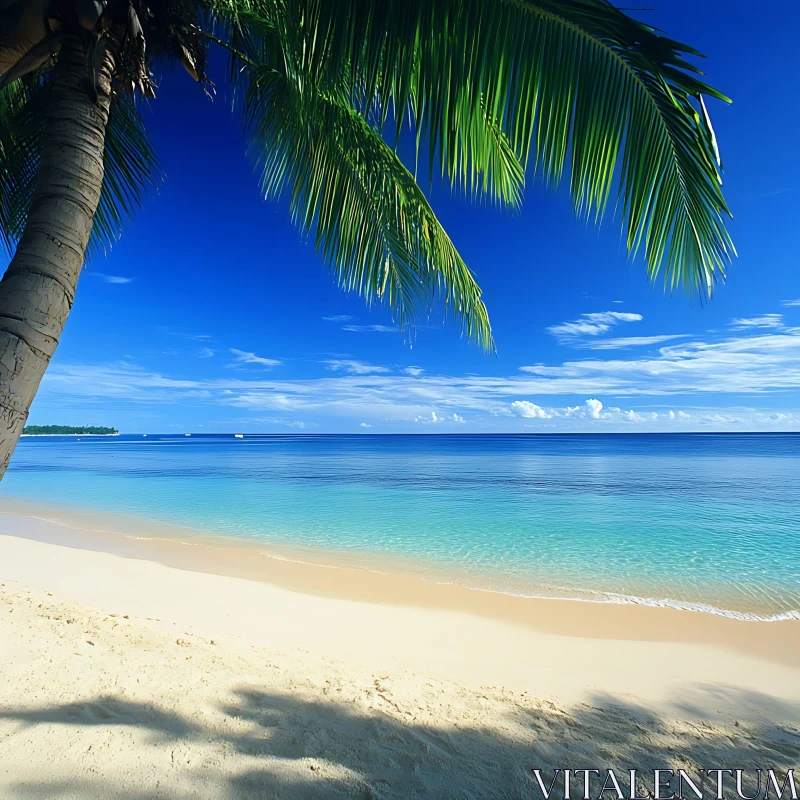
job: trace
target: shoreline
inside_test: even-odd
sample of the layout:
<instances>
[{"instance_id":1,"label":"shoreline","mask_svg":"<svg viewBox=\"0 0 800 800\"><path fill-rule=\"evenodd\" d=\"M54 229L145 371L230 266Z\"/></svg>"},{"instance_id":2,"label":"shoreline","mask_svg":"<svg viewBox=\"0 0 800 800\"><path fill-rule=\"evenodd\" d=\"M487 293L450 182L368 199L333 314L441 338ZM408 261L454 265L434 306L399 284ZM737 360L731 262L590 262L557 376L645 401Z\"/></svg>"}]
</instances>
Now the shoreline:
<instances>
[{"instance_id":1,"label":"shoreline","mask_svg":"<svg viewBox=\"0 0 800 800\"><path fill-rule=\"evenodd\" d=\"M538 797L531 770L590 764L618 770L725 766L791 768L800 756L800 620L763 624L665 608L516 598L336 565L312 565L258 556L255 549L180 543L150 536L144 523L134 539L6 513L0 515L0 742L0 797L84 800L147 798L275 798L404 800L409 797Z\"/></svg>"},{"instance_id":2,"label":"shoreline","mask_svg":"<svg viewBox=\"0 0 800 800\"><path fill-rule=\"evenodd\" d=\"M800 609L758 612L740 610L710 603L614 592L597 589L577 589L555 585L519 586L517 591L496 587L488 576L447 569L412 557L349 551L337 551L310 546L292 545L215 533L176 523L169 523L121 513L113 513L59 506L13 498L1 498L0 516L31 518L70 530L72 538L68 541L44 534L43 541L56 541L85 549L100 549L130 557L159 558L158 554L146 554L146 545L142 545L138 556L129 543L153 541L154 545L203 547L229 555L246 551L260 560L269 559L315 568L334 568L424 581L428 585L452 586L491 597L505 597L536 601L552 601L668 609L755 623L770 623L800 620ZM220 571L201 564L202 560L182 559L172 552L167 563L178 567L208 571L260 580L257 568L243 571L240 564L229 567L233 572ZM274 571L265 569L267 583Z\"/></svg>"},{"instance_id":3,"label":"shoreline","mask_svg":"<svg viewBox=\"0 0 800 800\"><path fill-rule=\"evenodd\" d=\"M326 553L311 549L265 546L261 543L206 534L176 525L164 525L130 517L6 502L0 514L0 534L49 545L160 565L166 568L257 583L325 601L343 601L431 612L458 613L522 629L535 634L566 636L572 639L710 645L732 653L754 655L760 660L788 666L800 665L800 618L760 620L679 608L660 603L598 601L579 598L531 597L473 588L437 572L395 571L383 559L351 558L348 554Z\"/></svg>"}]
</instances>

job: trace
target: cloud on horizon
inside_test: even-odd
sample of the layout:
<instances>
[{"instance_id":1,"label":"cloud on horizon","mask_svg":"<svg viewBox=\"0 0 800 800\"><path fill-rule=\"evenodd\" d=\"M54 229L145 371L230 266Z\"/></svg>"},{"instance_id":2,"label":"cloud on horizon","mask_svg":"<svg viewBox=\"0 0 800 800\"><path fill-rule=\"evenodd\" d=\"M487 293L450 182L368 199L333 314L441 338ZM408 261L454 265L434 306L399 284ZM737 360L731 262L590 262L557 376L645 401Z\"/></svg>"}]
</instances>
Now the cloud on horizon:
<instances>
[{"instance_id":1,"label":"cloud on horizon","mask_svg":"<svg viewBox=\"0 0 800 800\"><path fill-rule=\"evenodd\" d=\"M511 410L519 416L528 419L580 418L591 420L619 421L645 423L663 419L673 421L677 419L690 419L690 415L680 411L676 414L672 409L661 413L655 412L644 413L633 410L626 410L616 407L605 407L601 401L595 398L588 398L582 405L564 407L544 408L528 401L514 401L511 405Z\"/></svg>"},{"instance_id":2,"label":"cloud on horizon","mask_svg":"<svg viewBox=\"0 0 800 800\"><path fill-rule=\"evenodd\" d=\"M461 424L465 424L465 419L456 413L446 416L440 416L433 410L428 416L419 416L414 419L414 422L420 424L439 424L444 423Z\"/></svg>"},{"instance_id":3,"label":"cloud on horizon","mask_svg":"<svg viewBox=\"0 0 800 800\"><path fill-rule=\"evenodd\" d=\"M575 359L553 364L524 365L511 376L430 374L419 367L392 367L349 358L329 359L320 363L329 373L302 379L224 376L216 378L189 379L150 371L129 361L95 365L54 363L44 378L38 403L71 404L130 403L144 406L186 404L240 409L253 415L268 410L314 419L310 414L377 425L400 424L460 417L470 424L498 428L524 424L548 425L555 429L582 429L595 424L690 424L700 429L708 425L746 425L797 428L800 412L748 408L734 412L717 401L716 417L688 411L686 397L734 397L732 407L742 407L740 395L761 395L800 390L800 329L756 329L711 342L695 340L662 347L650 354L625 357ZM273 367L279 359L266 359L246 351L231 351L239 363ZM645 398L662 398L654 418L629 405L634 397L639 407ZM568 402L546 403L546 397L564 397ZM665 410L663 398L681 397L683 402L670 401ZM627 399L623 410L619 398Z\"/></svg>"}]
</instances>

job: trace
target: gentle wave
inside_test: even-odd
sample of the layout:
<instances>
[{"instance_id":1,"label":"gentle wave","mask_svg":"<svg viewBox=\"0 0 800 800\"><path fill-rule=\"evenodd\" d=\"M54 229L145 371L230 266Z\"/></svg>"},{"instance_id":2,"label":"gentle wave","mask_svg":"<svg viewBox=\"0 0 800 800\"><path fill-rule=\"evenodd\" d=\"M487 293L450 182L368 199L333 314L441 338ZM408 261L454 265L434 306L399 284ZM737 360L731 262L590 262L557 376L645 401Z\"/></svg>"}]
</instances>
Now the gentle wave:
<instances>
[{"instance_id":1,"label":"gentle wave","mask_svg":"<svg viewBox=\"0 0 800 800\"><path fill-rule=\"evenodd\" d=\"M612 593L599 593L600 597L591 598L585 597L556 596L544 594L513 593L479 587L468 587L474 591L505 594L532 599L555 599L576 602L583 602L603 604L632 605L667 608L682 611L688 611L712 614L718 616L745 621L762 622L771 622L787 620L800 620L800 609L764 615L721 608L710 604L689 602L666 598L658 598L642 597Z\"/></svg>"},{"instance_id":2,"label":"gentle wave","mask_svg":"<svg viewBox=\"0 0 800 800\"><path fill-rule=\"evenodd\" d=\"M763 615L718 607L710 604L682 601L669 598L644 597L608 592L583 591L578 595L569 587L550 587L550 594L545 587L531 592L514 592L472 585L464 576L453 576L452 580L434 579L425 574L387 569L383 570L364 564L332 564L314 560L307 560L258 549L256 553L261 556L276 561L328 569L361 571L382 575L409 575L436 585L456 585L472 591L538 600L556 600L602 604L633 605L666 608L682 611L705 613L732 619L755 622L772 622L788 620L800 620L800 609ZM57 518L26 514L29 518L84 533L112 535L135 541L151 541L193 547L221 549L225 546L200 541L196 542L164 536L146 536L113 529L91 527L61 520ZM19 516L13 512L0 512L0 515Z\"/></svg>"},{"instance_id":3,"label":"gentle wave","mask_svg":"<svg viewBox=\"0 0 800 800\"><path fill-rule=\"evenodd\" d=\"M217 543L240 541L314 562L334 553L342 563L384 564L422 577L457 576L462 585L502 594L663 606L753 620L797 619L800 607L800 435L635 436L281 436L235 438L151 435L75 440L26 438L18 447L0 494L73 509L99 513L95 531L114 526L115 515L150 521L132 528L144 540L163 525L176 543L194 542L196 532Z\"/></svg>"},{"instance_id":4,"label":"gentle wave","mask_svg":"<svg viewBox=\"0 0 800 800\"><path fill-rule=\"evenodd\" d=\"M681 601L669 598L655 598L606 592L586 592L582 595L569 595L571 590L565 587L556 587L565 594L549 594L544 590L538 593L518 592L505 591L501 589L473 586L461 580L435 580L424 574L414 574L421 580L438 585L457 585L472 591L538 600L560 600L601 604L632 605L652 607L669 608L674 610L707 613L736 620L758 622L771 622L787 620L800 620L800 609L764 615L721 608L710 604ZM383 575L396 575L404 573L359 565L334 565L294 558L259 550L260 555L278 561L332 569L348 569L368 572ZM596 596L583 596L592 594Z\"/></svg>"}]
</instances>

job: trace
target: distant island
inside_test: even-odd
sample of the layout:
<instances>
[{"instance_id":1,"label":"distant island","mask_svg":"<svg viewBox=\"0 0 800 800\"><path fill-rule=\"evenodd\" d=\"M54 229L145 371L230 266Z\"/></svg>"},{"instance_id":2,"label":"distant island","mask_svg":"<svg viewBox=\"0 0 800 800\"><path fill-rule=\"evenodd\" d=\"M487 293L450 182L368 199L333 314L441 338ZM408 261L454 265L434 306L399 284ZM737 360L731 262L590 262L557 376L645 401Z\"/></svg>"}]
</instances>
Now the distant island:
<instances>
[{"instance_id":1,"label":"distant island","mask_svg":"<svg viewBox=\"0 0 800 800\"><path fill-rule=\"evenodd\" d=\"M118 435L119 431L115 428L111 427L89 426L77 426L51 425L39 426L41 425L28 425L23 430L23 435L37 436L54 435L88 435L103 436Z\"/></svg>"}]
</instances>

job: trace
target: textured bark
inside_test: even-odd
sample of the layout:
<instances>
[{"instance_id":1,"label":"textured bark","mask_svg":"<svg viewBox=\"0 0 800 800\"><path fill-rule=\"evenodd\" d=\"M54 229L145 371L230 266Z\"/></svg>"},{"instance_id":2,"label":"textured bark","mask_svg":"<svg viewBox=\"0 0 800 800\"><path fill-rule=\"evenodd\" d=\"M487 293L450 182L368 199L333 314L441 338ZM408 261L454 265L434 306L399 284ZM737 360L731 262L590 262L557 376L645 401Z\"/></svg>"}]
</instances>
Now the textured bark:
<instances>
[{"instance_id":1,"label":"textured bark","mask_svg":"<svg viewBox=\"0 0 800 800\"><path fill-rule=\"evenodd\" d=\"M87 85L89 50L88 42L77 36L65 39L55 71L43 137L40 167L27 224L14 256L0 284L0 480L4 474L23 427L41 380L58 344L73 301L102 187L104 142L110 102L108 90L93 102ZM104 68L103 88L108 89L113 63L110 53Z\"/></svg>"}]
</instances>

